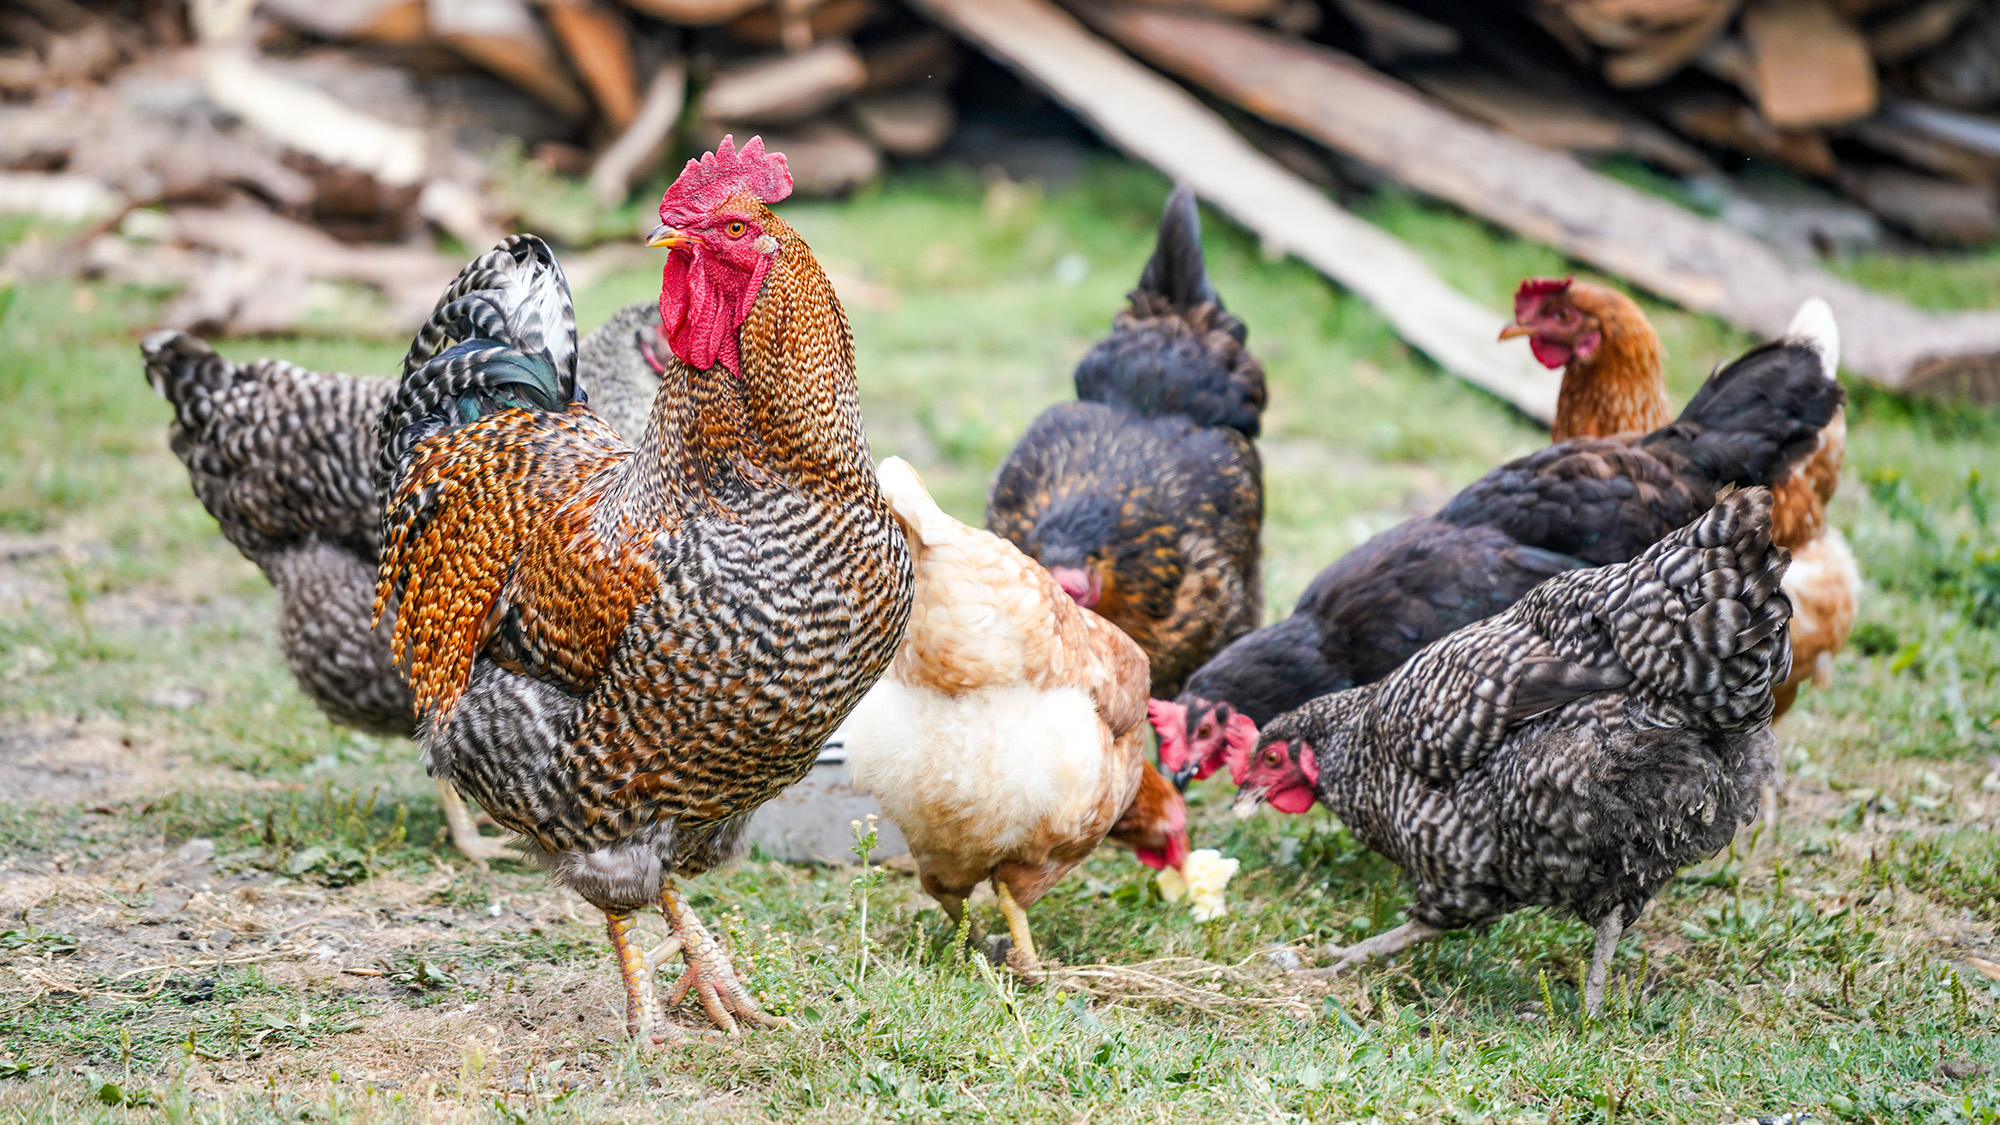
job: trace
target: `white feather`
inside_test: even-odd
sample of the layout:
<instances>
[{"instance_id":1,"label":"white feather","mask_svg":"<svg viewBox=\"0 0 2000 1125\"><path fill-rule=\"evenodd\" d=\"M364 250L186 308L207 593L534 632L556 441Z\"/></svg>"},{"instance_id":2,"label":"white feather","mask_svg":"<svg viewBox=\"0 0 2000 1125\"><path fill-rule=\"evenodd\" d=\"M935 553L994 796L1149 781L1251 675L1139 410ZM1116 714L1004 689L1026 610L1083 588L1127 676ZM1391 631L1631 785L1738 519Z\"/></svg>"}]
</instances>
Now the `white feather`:
<instances>
[{"instance_id":1,"label":"white feather","mask_svg":"<svg viewBox=\"0 0 2000 1125\"><path fill-rule=\"evenodd\" d=\"M1787 328L1786 338L1813 348L1821 357L1823 371L1828 379L1835 379L1840 357L1840 340L1838 328L1830 304L1816 296L1807 299L1798 309Z\"/></svg>"}]
</instances>

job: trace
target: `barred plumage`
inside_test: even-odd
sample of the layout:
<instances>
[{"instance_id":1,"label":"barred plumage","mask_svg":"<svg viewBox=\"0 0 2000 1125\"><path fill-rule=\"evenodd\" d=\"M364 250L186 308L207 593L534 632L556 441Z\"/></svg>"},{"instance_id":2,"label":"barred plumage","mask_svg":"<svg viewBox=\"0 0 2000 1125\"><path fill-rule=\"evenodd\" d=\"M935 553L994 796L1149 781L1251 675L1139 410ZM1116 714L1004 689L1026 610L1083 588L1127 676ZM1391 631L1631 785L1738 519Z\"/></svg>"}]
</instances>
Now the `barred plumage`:
<instances>
[{"instance_id":1,"label":"barred plumage","mask_svg":"<svg viewBox=\"0 0 2000 1125\"><path fill-rule=\"evenodd\" d=\"M1600 929L1586 1006L1596 1010L1608 946L1678 868L1716 853L1753 817L1770 762L1772 693L1790 666L1785 631L1791 608L1781 588L1788 556L1771 538L1771 492L1759 488L1727 494L1705 515L1623 564L1558 574L1505 613L1453 632L1377 683L1317 699L1266 724L1253 754L1237 770L1245 801L1269 800L1288 811L1303 811L1306 795L1326 805L1358 838L1402 867L1417 885L1411 926L1342 953L1348 962L1532 905L1568 910Z\"/></svg>"}]
</instances>

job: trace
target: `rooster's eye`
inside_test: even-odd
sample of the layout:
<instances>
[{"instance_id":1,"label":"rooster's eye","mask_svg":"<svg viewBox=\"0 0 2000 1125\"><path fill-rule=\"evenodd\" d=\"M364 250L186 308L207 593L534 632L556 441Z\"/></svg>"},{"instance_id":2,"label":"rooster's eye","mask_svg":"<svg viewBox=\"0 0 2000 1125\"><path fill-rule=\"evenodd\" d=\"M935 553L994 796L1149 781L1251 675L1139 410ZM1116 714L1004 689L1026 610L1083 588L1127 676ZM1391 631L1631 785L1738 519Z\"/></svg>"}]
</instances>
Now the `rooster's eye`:
<instances>
[{"instance_id":1,"label":"rooster's eye","mask_svg":"<svg viewBox=\"0 0 2000 1125\"><path fill-rule=\"evenodd\" d=\"M745 232L747 228L745 223L740 220L728 222L724 229L727 235L733 238L741 237Z\"/></svg>"}]
</instances>

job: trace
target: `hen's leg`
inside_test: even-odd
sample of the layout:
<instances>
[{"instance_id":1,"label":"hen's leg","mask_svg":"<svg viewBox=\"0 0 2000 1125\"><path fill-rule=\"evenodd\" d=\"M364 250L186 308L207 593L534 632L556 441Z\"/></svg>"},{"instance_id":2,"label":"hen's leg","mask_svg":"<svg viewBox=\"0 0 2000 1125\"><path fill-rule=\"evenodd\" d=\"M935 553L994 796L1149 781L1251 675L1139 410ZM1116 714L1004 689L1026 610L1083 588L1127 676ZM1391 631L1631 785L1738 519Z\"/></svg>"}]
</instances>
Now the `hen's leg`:
<instances>
[{"instance_id":1,"label":"hen's leg","mask_svg":"<svg viewBox=\"0 0 2000 1125\"><path fill-rule=\"evenodd\" d=\"M687 961L687 970L668 993L668 1005L678 1004L691 990L698 996L706 1013L724 1033L737 1034L737 1019L768 1027L788 1027L791 1022L764 1012L743 986L727 953L683 901L673 880L668 878L661 889L661 906L673 930L673 940Z\"/></svg>"},{"instance_id":2,"label":"hen's leg","mask_svg":"<svg viewBox=\"0 0 2000 1125\"><path fill-rule=\"evenodd\" d=\"M1313 976L1333 976L1344 972L1373 957L1395 955L1412 946L1436 939L1444 932L1419 922L1413 921L1344 948L1330 947L1322 951L1336 959L1332 966L1307 970L1299 970L1300 975Z\"/></svg>"},{"instance_id":3,"label":"hen's leg","mask_svg":"<svg viewBox=\"0 0 2000 1125\"><path fill-rule=\"evenodd\" d=\"M656 1042L666 1025L655 992L652 966L633 940L636 914L606 911L607 929L620 970L627 996L626 1028L629 1036L642 1042Z\"/></svg>"},{"instance_id":4,"label":"hen's leg","mask_svg":"<svg viewBox=\"0 0 2000 1125\"><path fill-rule=\"evenodd\" d=\"M455 846L482 870L486 869L488 860L518 858L518 854L508 845L507 840L481 836L470 810L452 785L439 778L436 782L442 808L452 840Z\"/></svg>"},{"instance_id":5,"label":"hen's leg","mask_svg":"<svg viewBox=\"0 0 2000 1125\"><path fill-rule=\"evenodd\" d=\"M1601 1009L1609 961L1623 932L1622 911L1616 910L1598 923L1592 958L1586 979L1584 1006L1586 1016L1595 1018Z\"/></svg>"},{"instance_id":6,"label":"hen's leg","mask_svg":"<svg viewBox=\"0 0 2000 1125\"><path fill-rule=\"evenodd\" d=\"M1008 958L1010 966L1027 976L1038 973L1041 967L1024 910L1015 899L1005 882L996 878L994 882L999 908L1007 922L1014 948Z\"/></svg>"}]
</instances>

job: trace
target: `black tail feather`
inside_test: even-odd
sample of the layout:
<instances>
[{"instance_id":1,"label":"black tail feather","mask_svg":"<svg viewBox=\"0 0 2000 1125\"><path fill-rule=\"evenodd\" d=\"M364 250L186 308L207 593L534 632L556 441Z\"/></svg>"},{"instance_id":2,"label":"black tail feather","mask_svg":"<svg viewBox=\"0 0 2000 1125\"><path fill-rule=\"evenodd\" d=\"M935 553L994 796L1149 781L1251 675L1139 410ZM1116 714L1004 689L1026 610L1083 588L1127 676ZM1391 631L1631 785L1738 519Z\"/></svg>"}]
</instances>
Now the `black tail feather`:
<instances>
[{"instance_id":1,"label":"black tail feather","mask_svg":"<svg viewBox=\"0 0 2000 1125\"><path fill-rule=\"evenodd\" d=\"M1200 237L1201 233L1198 205L1192 189L1184 183L1176 186L1169 198L1160 222L1155 250L1142 272L1138 285L1139 291L1161 295L1176 310L1187 311L1203 304L1221 306L1222 301L1208 278Z\"/></svg>"},{"instance_id":2,"label":"black tail feather","mask_svg":"<svg viewBox=\"0 0 2000 1125\"><path fill-rule=\"evenodd\" d=\"M1809 343L1784 338L1761 345L1716 371L1691 400L1676 421L1643 439L1647 445L1672 449L1685 457L1716 484L1774 485L1790 467L1817 449L1821 432L1845 402L1844 389L1826 375L1820 352Z\"/></svg>"}]
</instances>

